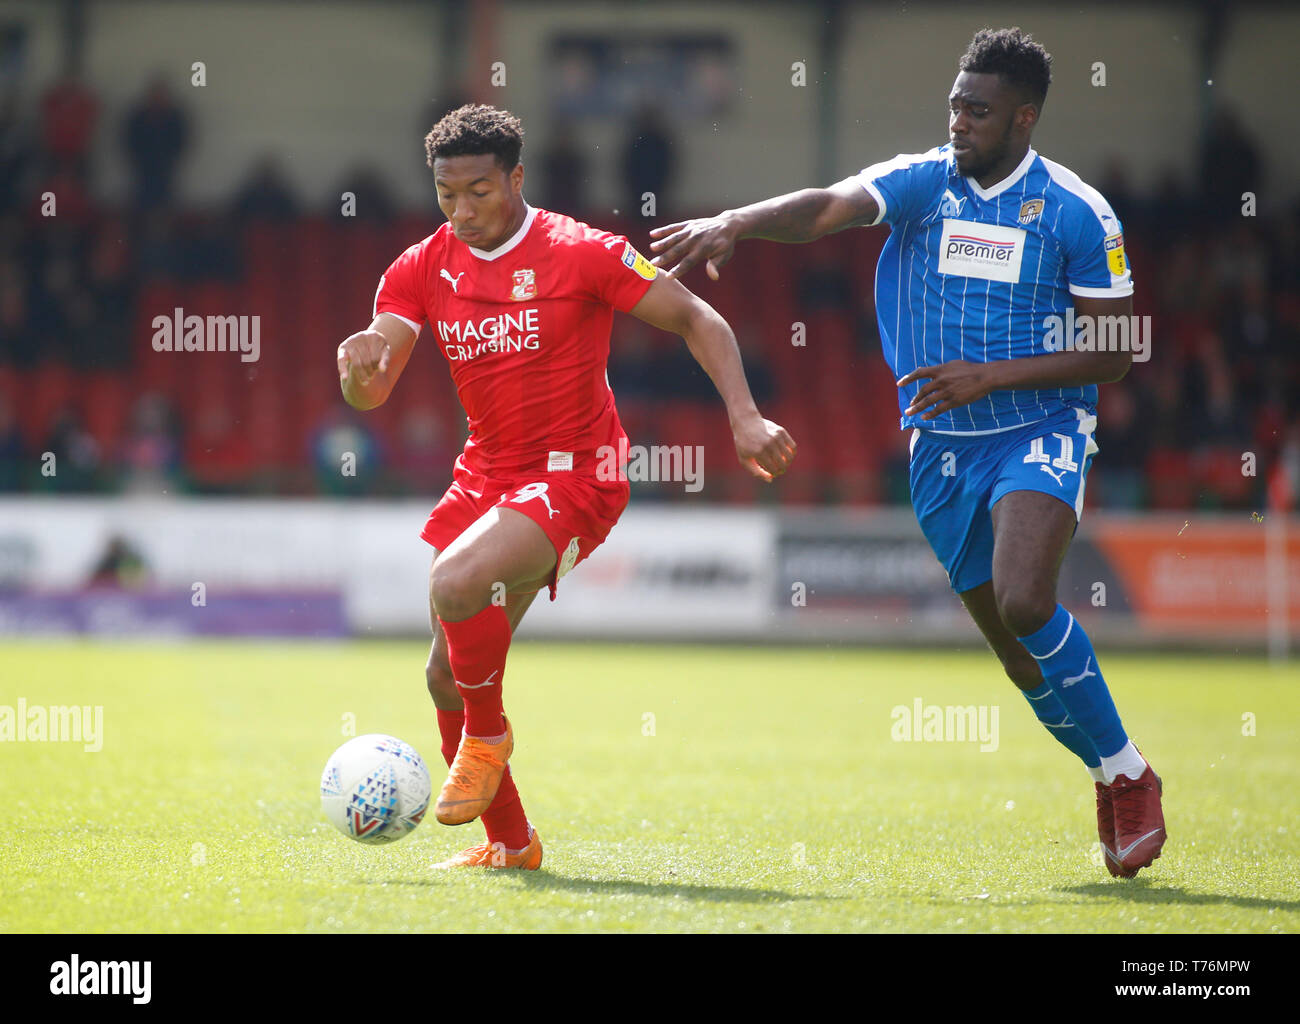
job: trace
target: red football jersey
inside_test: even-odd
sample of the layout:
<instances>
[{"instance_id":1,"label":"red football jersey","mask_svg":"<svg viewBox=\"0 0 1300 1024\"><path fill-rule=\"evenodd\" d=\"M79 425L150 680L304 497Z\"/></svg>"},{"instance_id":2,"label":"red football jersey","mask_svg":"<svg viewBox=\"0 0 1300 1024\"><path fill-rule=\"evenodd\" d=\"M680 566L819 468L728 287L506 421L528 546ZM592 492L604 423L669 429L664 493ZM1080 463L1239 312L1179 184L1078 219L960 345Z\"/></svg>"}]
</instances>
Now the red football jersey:
<instances>
[{"instance_id":1,"label":"red football jersey","mask_svg":"<svg viewBox=\"0 0 1300 1024\"><path fill-rule=\"evenodd\" d=\"M560 214L528 207L523 225L510 239L491 252L475 249L453 236L449 223L396 258L380 280L373 311L398 316L418 331L426 319L449 365L470 429L464 457L470 470L492 476L565 470L593 476L600 448L625 438L606 375L613 311L629 311L646 293L658 271L623 237L599 230Z\"/></svg>"}]
</instances>

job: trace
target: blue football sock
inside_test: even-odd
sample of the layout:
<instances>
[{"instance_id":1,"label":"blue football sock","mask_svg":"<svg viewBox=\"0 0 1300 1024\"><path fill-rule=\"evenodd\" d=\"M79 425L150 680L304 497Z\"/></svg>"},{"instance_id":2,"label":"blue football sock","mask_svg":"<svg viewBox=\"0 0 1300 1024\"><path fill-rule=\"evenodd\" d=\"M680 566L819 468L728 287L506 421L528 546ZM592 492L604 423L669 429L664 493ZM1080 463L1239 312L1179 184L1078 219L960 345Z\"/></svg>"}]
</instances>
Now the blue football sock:
<instances>
[{"instance_id":1,"label":"blue football sock","mask_svg":"<svg viewBox=\"0 0 1300 1024\"><path fill-rule=\"evenodd\" d=\"M1084 630L1064 607L1058 604L1054 615L1040 630L1018 639L1038 662L1046 684L1053 690L1069 717L1102 757L1113 756L1126 746L1128 739L1097 663L1095 652Z\"/></svg>"},{"instance_id":2,"label":"blue football sock","mask_svg":"<svg viewBox=\"0 0 1300 1024\"><path fill-rule=\"evenodd\" d=\"M1029 703L1036 716L1054 738L1082 760L1086 767L1097 769L1100 765L1100 756L1092 742L1071 720L1065 707L1050 686L1045 682L1032 691L1021 691Z\"/></svg>"}]
</instances>

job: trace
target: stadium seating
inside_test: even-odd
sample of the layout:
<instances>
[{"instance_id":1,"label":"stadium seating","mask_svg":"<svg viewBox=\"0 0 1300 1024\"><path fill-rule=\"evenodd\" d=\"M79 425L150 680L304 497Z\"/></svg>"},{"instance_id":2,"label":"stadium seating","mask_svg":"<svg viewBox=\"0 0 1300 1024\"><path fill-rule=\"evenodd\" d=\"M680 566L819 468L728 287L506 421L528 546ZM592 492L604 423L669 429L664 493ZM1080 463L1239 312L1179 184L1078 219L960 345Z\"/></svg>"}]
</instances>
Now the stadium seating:
<instances>
[{"instance_id":1,"label":"stadium seating","mask_svg":"<svg viewBox=\"0 0 1300 1024\"><path fill-rule=\"evenodd\" d=\"M252 223L241 228L237 277L160 276L142 281L136 295L129 365L122 369L85 371L51 360L26 369L0 366L0 389L18 409L25 445L39 450L65 410L71 410L109 458L129 433L133 406L145 393L165 396L180 423L190 485L194 487L291 493L313 492L312 443L325 426L349 415L338 394L333 351L340 340L369 323L377 280L392 258L437 228L436 219L415 213L389 223L312 216L284 223ZM649 389L617 397L633 444L703 444L707 453L704 498L710 501L872 504L900 499L897 474L906 465L907 435L897 429L897 389L879 351L871 290L883 233L849 230L822 240L814 247L755 244L741 248L716 283L697 267L686 281L733 324L765 415L785 425L801 445L796 469L774 488L761 487L735 460L724 409L700 374L685 379L679 341L653 335L627 317L616 317L611 348L616 357L634 350L667 360L673 372L648 375ZM411 476L402 450L404 417L416 410L433 414L442 444L460 445L466 427L444 364L426 328L394 401L353 421L371 433L377 458L390 464L389 484L405 493L428 493L429 482ZM1145 498L1154 507L1181 508L1195 502L1239 507L1253 500L1255 481L1241 475L1239 451L1211 447L1197 457L1156 447L1145 466ZM245 363L237 353L204 353L188 359L154 351L152 320L179 307L188 314L257 315L260 319L260 359ZM1136 312L1156 315L1165 368L1193 363L1218 340L1202 317L1186 309L1166 309L1158 287L1142 291ZM604 225L649 248L643 224L612 222ZM689 501L697 495L650 484L637 488L651 497ZM1156 248L1135 237L1128 246L1135 261L1156 259Z\"/></svg>"}]
</instances>

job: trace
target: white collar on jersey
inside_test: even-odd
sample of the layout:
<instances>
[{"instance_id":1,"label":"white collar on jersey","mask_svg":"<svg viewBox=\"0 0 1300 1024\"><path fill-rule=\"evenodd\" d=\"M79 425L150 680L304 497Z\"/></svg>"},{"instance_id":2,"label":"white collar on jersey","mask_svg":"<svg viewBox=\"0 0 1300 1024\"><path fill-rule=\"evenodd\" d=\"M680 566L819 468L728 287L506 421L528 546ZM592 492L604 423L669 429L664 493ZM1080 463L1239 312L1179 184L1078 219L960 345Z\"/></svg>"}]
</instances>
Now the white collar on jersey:
<instances>
[{"instance_id":1,"label":"white collar on jersey","mask_svg":"<svg viewBox=\"0 0 1300 1024\"><path fill-rule=\"evenodd\" d=\"M519 229L505 242L493 250L488 251L466 245L468 249L474 256L487 261L491 261L507 254L521 243L531 227L536 215L537 210L525 203L525 217Z\"/></svg>"},{"instance_id":2,"label":"white collar on jersey","mask_svg":"<svg viewBox=\"0 0 1300 1024\"><path fill-rule=\"evenodd\" d=\"M973 192L981 199L985 200L994 198L1018 182L1027 172L1038 153L1031 147L1024 158L1018 166L1008 177L986 189L982 188L974 178L966 177L966 181Z\"/></svg>"}]
</instances>

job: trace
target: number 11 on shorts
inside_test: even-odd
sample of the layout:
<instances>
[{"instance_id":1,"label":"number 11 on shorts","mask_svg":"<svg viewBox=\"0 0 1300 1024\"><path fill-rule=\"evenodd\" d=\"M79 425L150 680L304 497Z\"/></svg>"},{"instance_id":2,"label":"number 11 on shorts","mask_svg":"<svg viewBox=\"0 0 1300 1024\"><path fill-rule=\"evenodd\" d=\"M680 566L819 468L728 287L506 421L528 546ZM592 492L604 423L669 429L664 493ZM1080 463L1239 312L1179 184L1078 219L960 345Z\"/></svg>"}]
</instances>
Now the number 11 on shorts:
<instances>
[{"instance_id":1,"label":"number 11 on shorts","mask_svg":"<svg viewBox=\"0 0 1300 1024\"><path fill-rule=\"evenodd\" d=\"M1060 440L1061 444L1061 454L1054 459L1046 453L1044 443L1045 437L1037 437L1031 440L1029 453L1024 458L1024 463L1028 464L1039 463L1052 465L1055 469L1071 472L1078 471L1078 464L1073 460L1074 440L1071 436L1053 432L1052 436Z\"/></svg>"}]
</instances>

